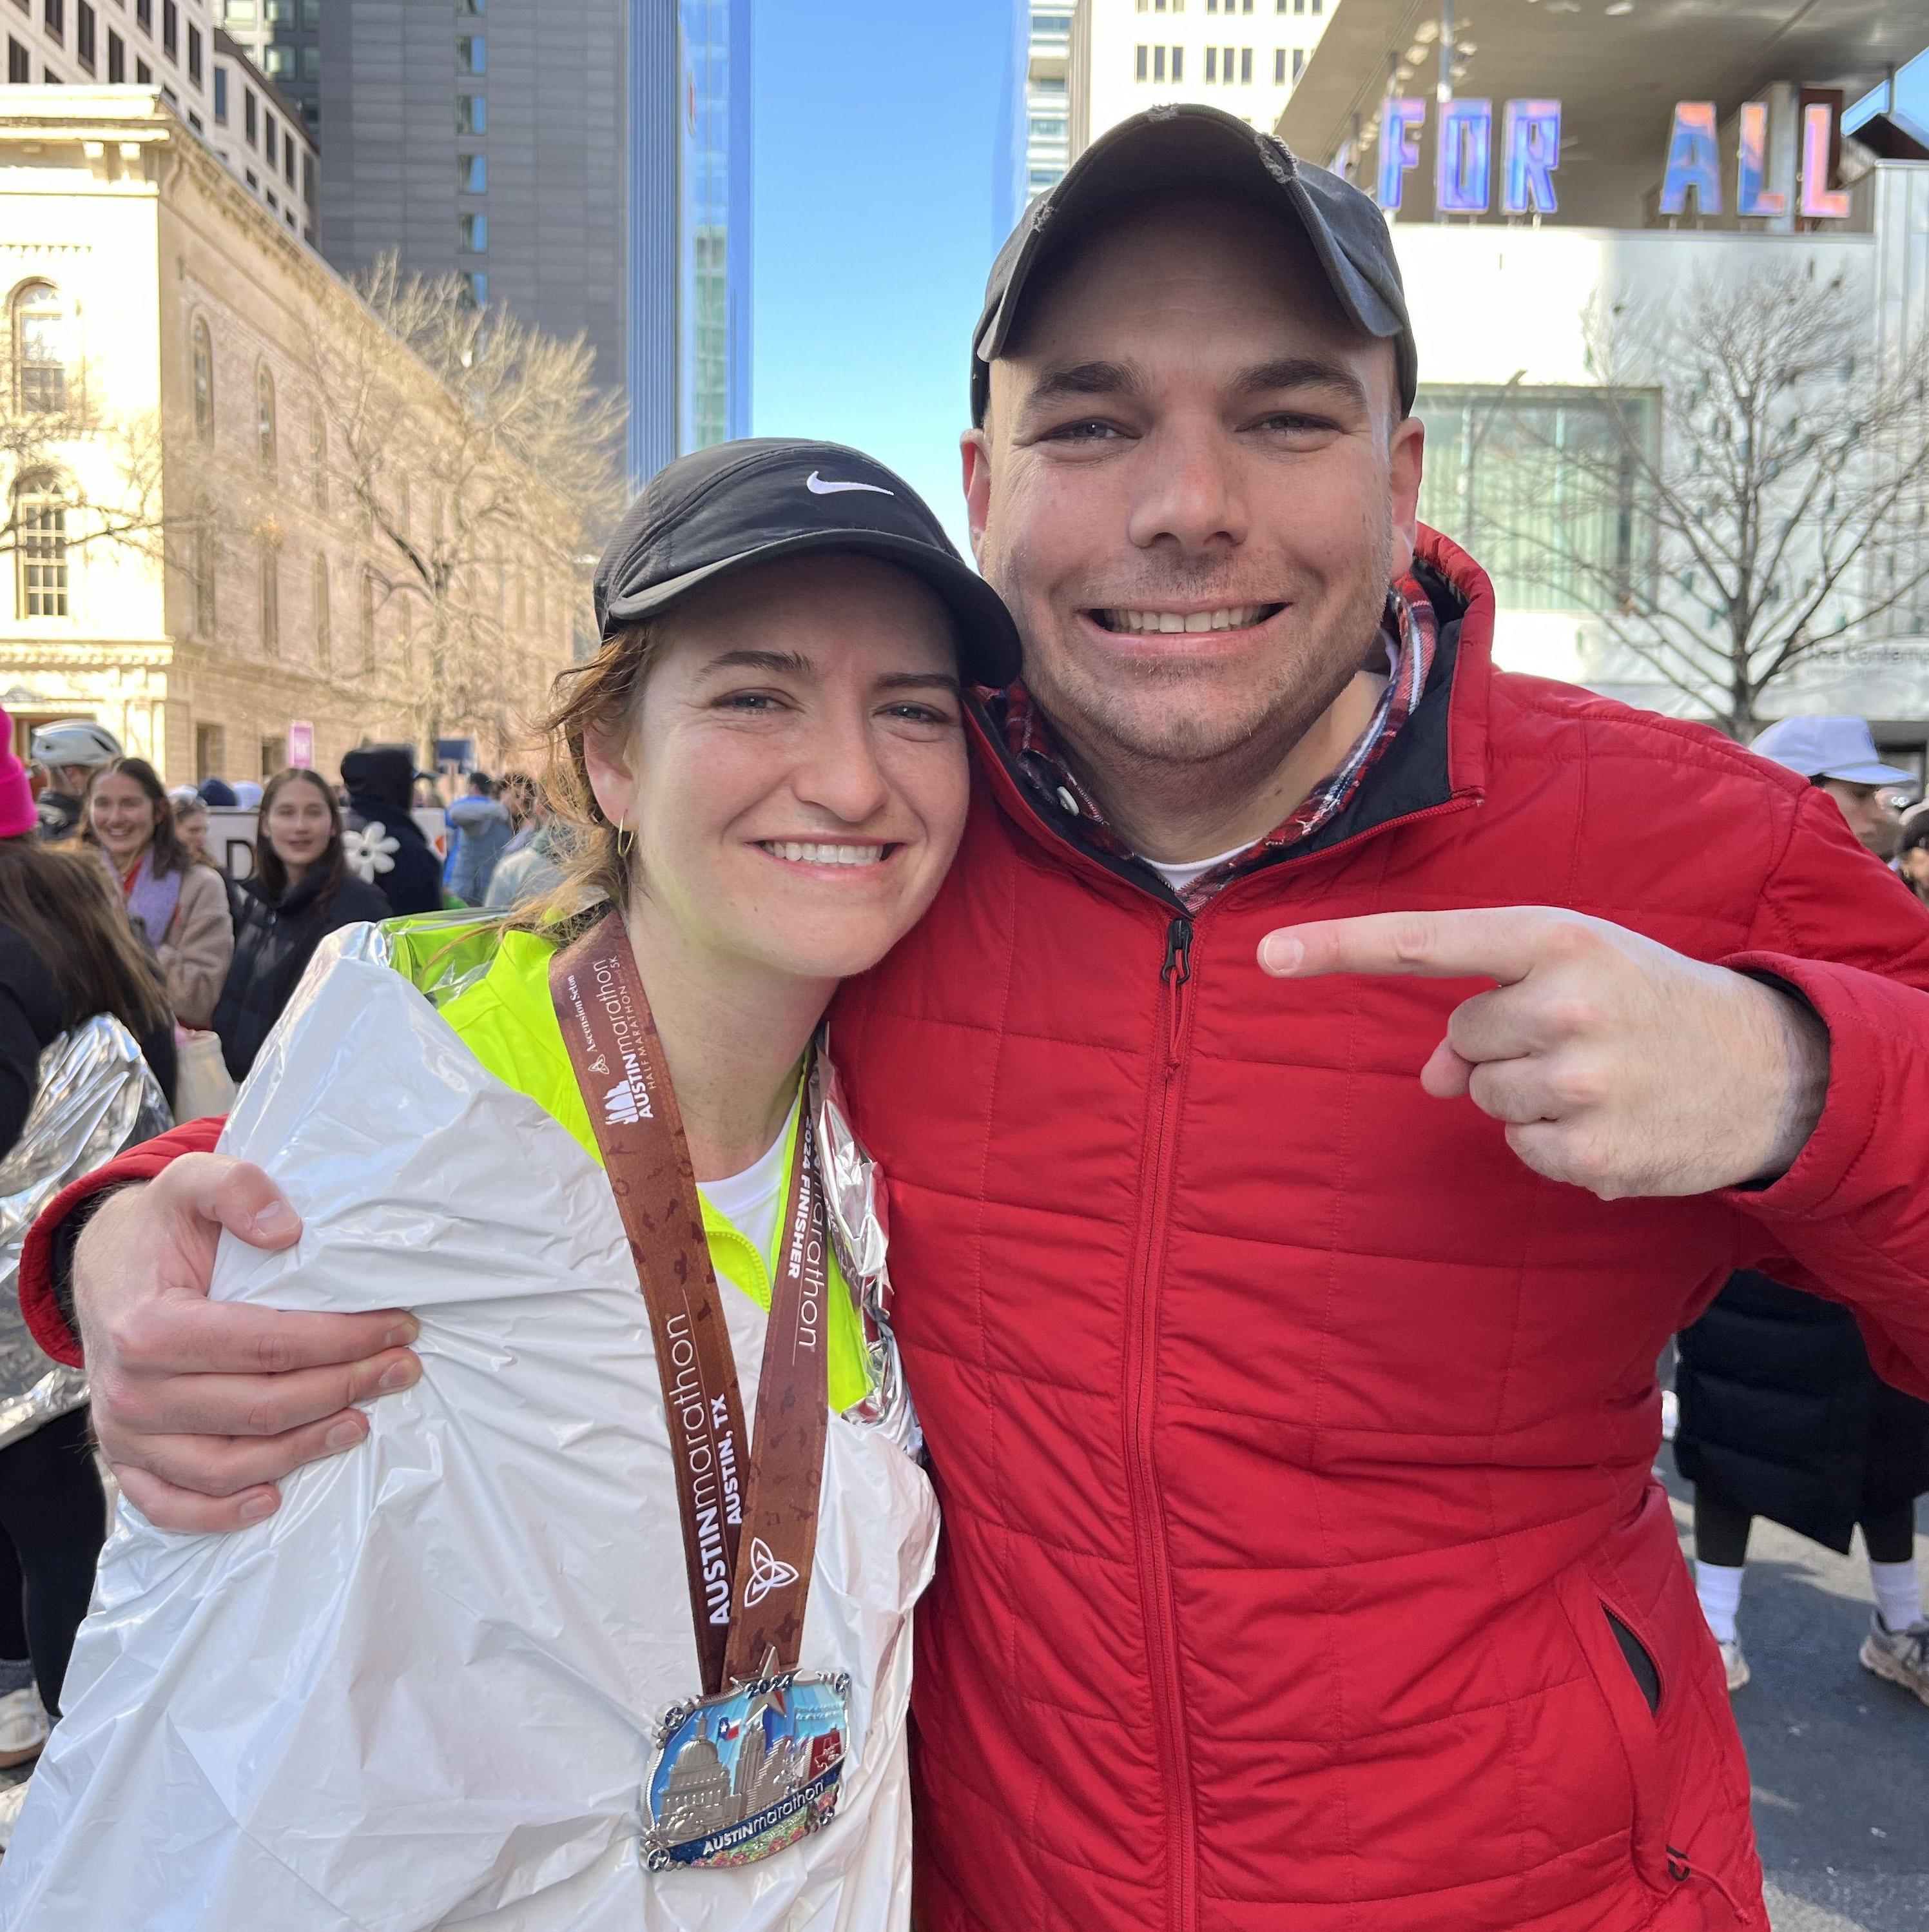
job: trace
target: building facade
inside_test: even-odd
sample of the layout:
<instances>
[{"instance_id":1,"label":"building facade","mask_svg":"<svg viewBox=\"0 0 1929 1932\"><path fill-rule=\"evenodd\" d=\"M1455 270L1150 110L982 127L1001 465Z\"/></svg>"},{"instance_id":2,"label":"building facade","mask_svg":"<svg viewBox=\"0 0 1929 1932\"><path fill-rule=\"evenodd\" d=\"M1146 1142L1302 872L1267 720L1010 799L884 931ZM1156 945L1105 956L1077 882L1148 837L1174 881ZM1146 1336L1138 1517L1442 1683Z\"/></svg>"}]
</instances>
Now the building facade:
<instances>
[{"instance_id":1,"label":"building facade","mask_svg":"<svg viewBox=\"0 0 1929 1932\"><path fill-rule=\"evenodd\" d=\"M321 157L314 137L295 105L265 78L245 50L217 26L214 32L208 140L224 164L283 224L311 248L317 246Z\"/></svg>"},{"instance_id":2,"label":"building facade","mask_svg":"<svg viewBox=\"0 0 1929 1932\"><path fill-rule=\"evenodd\" d=\"M1026 119L1024 136L1025 198L1028 200L1053 187L1068 168L1072 154L1071 88L1073 39L1076 17L1075 0L1032 0L1028 14L1029 40L1023 82Z\"/></svg>"},{"instance_id":3,"label":"building facade","mask_svg":"<svg viewBox=\"0 0 1929 1932\"><path fill-rule=\"evenodd\" d=\"M626 394L631 415L630 468L643 476L679 452L749 432L752 173L750 0L331 0L317 14L313 0L226 0L229 33L257 46L331 157L319 226L323 254L346 273L394 250L409 273L465 277L478 302L503 304L556 337L585 334L597 352L598 380Z\"/></svg>"},{"instance_id":4,"label":"building facade","mask_svg":"<svg viewBox=\"0 0 1929 1932\"><path fill-rule=\"evenodd\" d=\"M7 42L7 80L11 84L152 86L196 133L206 134L211 119L213 17L210 0L7 0L0 8Z\"/></svg>"},{"instance_id":5,"label":"building facade","mask_svg":"<svg viewBox=\"0 0 1929 1932\"><path fill-rule=\"evenodd\" d=\"M157 91L61 87L0 94L0 234L8 352L3 380L17 532L0 602L0 696L21 729L58 716L95 718L173 782L255 777L287 762L291 722L311 727L317 767L332 772L343 752L368 739L420 740L426 671L394 557L358 503L319 394L314 344L346 335L362 311L343 284L192 135ZM495 670L503 703L482 748L494 758L513 727L532 722L553 674L571 661L576 604L573 532L559 508L546 548L497 556L473 590L501 619ZM414 419L427 427L457 407L423 367L398 352L399 377L425 400ZM400 449L382 485L408 502L412 452Z\"/></svg>"},{"instance_id":6,"label":"building facade","mask_svg":"<svg viewBox=\"0 0 1929 1932\"><path fill-rule=\"evenodd\" d=\"M247 52L253 64L273 83L298 115L312 136L318 128L320 109L320 30L322 0L210 0L218 25Z\"/></svg>"},{"instance_id":7,"label":"building facade","mask_svg":"<svg viewBox=\"0 0 1929 1932\"><path fill-rule=\"evenodd\" d=\"M1720 718L1719 659L1735 652L1729 554L1760 566L1759 637L1796 644L1790 668L1761 694L1757 720L1803 710L1865 714L1898 760L1922 770L1929 737L1929 466L1919 461L1929 425L1919 384L1929 374L1929 151L1886 106L1892 73L1905 95L1929 80L1922 26L1895 16L1883 39L1856 0L1768 0L1742 31L1717 0L1687 0L1667 13L1550 19L1534 0L1485 0L1478 34L1417 37L1400 0L1346 0L1277 130L1295 151L1338 167L1375 195L1388 214L1419 346L1418 415L1428 432L1420 514L1481 560L1496 581L1499 661L1672 714ZM1760 418L1779 443L1769 475L1733 471L1720 457L1733 425L1708 398L1751 356L1766 362L1779 401ZM1900 399L1891 420L1856 427L1868 398ZM1692 340L1706 317L1733 320L1733 341ZM1894 480L1894 504L1881 520L1853 521ZM1807 314L1831 318L1827 340L1806 341ZM1778 302L1792 319L1778 337L1766 316Z\"/></svg>"},{"instance_id":8,"label":"building facade","mask_svg":"<svg viewBox=\"0 0 1929 1932\"><path fill-rule=\"evenodd\" d=\"M1148 106L1179 101L1209 104L1265 129L1276 124L1340 0L1068 0L1057 6L1034 0L1032 51L1027 92L1035 140L1032 192L1049 187L1073 158L1109 128ZM1053 106L1062 93L1063 150Z\"/></svg>"}]
</instances>

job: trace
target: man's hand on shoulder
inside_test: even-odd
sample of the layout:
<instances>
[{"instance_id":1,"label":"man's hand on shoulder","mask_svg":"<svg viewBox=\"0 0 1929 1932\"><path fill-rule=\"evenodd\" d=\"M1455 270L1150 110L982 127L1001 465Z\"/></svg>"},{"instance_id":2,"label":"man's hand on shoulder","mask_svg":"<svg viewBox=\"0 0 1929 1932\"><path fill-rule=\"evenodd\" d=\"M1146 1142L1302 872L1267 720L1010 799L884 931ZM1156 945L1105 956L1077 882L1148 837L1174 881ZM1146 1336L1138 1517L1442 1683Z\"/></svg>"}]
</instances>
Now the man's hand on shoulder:
<instances>
[{"instance_id":1,"label":"man's hand on shoulder","mask_svg":"<svg viewBox=\"0 0 1929 1932\"><path fill-rule=\"evenodd\" d=\"M129 1499L160 1528L196 1532L236 1529L271 1515L280 1500L274 1484L303 1464L352 1447L367 1433L367 1419L354 1405L418 1380L421 1364L409 1350L418 1324L400 1310L354 1314L302 1312L207 1299L220 1231L265 1250L292 1246L301 1232L295 1211L259 1168L220 1155L193 1153L175 1160L155 1180L122 1190L95 1213L74 1246L75 1309L89 1376L94 1428L103 1453Z\"/></svg>"},{"instance_id":2,"label":"man's hand on shoulder","mask_svg":"<svg viewBox=\"0 0 1929 1932\"><path fill-rule=\"evenodd\" d=\"M1607 921L1553 908L1519 908L1374 915L1281 928L1261 940L1259 962L1266 972L1286 979L1349 972L1495 980L1497 987L1462 1003L1421 1076L1427 1092L1442 1099L1465 1096L1505 1126L1509 1145L1536 1172L1589 1189L1601 1198L1694 1195L1776 1178L1793 1165L1820 1116L1829 1079L1829 1038L1820 1022L1796 997L1749 976L1694 959Z\"/></svg>"}]
</instances>

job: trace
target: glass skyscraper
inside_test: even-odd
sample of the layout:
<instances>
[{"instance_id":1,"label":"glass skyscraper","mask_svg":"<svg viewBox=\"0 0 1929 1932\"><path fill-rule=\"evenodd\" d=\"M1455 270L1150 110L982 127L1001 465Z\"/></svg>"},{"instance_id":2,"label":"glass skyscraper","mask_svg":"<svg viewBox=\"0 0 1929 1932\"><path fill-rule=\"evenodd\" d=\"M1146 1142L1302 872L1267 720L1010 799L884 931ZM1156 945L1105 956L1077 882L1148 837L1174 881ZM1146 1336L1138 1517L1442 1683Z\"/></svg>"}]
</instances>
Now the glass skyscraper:
<instances>
[{"instance_id":1,"label":"glass skyscraper","mask_svg":"<svg viewBox=\"0 0 1929 1932\"><path fill-rule=\"evenodd\" d=\"M629 280L632 474L640 479L676 454L750 433L752 186L751 0L631 0Z\"/></svg>"}]
</instances>

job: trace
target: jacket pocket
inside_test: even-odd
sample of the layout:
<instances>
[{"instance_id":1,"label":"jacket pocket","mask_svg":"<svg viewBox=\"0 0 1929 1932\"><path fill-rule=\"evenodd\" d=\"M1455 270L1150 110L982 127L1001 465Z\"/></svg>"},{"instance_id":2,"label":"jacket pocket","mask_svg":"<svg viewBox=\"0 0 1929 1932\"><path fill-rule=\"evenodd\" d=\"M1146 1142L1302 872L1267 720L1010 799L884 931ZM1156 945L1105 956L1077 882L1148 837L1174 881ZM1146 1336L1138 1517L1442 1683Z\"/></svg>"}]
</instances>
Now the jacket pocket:
<instances>
[{"instance_id":1,"label":"jacket pocket","mask_svg":"<svg viewBox=\"0 0 1929 1932\"><path fill-rule=\"evenodd\" d=\"M1658 1662L1657 1646L1643 1629L1643 1620L1580 1565L1569 1570L1561 1589L1563 1606L1594 1684L1607 1709L1625 1759L1630 1786L1631 1816L1631 1855L1639 1876L1658 1893L1671 1893L1679 1882L1670 1869L1668 1832L1673 1802L1658 1726L1667 1703L1668 1688Z\"/></svg>"}]
</instances>

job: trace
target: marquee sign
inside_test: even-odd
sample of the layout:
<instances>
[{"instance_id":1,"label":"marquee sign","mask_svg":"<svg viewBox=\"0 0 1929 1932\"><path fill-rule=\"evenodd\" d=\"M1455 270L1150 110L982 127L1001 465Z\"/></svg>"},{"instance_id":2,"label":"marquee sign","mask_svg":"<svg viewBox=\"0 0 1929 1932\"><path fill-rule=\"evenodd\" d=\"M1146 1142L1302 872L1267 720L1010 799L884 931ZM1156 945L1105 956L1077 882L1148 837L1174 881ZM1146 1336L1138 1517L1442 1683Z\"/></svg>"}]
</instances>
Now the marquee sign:
<instances>
[{"instance_id":1,"label":"marquee sign","mask_svg":"<svg viewBox=\"0 0 1929 1932\"><path fill-rule=\"evenodd\" d=\"M1553 213L1559 208L1554 176L1559 165L1562 104L1556 99L1512 99L1504 103L1499 145L1499 208L1508 214ZM1493 102L1484 98L1455 98L1441 106L1435 170L1435 206L1442 214L1486 214L1492 206L1495 172ZM1724 212L1723 170L1717 143L1717 107L1712 101L1683 101L1675 106L1659 207L1664 216L1685 213L1691 193L1701 214L1715 215ZM1838 109L1812 102L1802 110L1798 212L1807 220L1840 220L1849 214L1848 196L1829 185ZM1419 166L1418 134L1426 120L1427 100L1394 95L1382 102L1376 200L1390 214L1401 208L1405 176ZM1787 214L1787 194L1766 186L1769 108L1765 101L1744 104L1740 110L1734 212L1744 217L1778 217Z\"/></svg>"}]
</instances>

